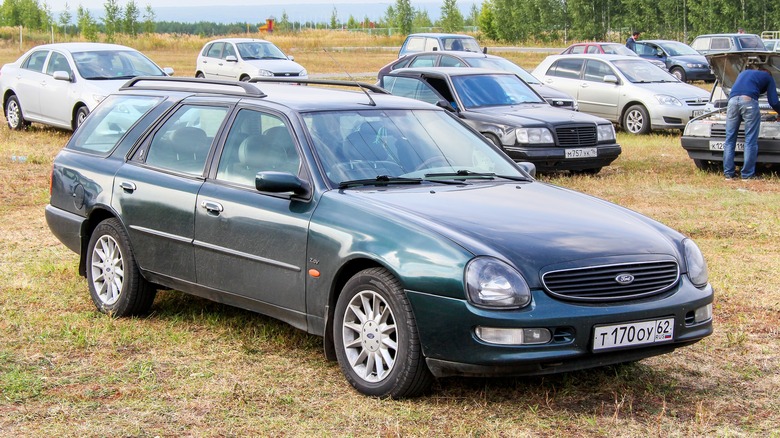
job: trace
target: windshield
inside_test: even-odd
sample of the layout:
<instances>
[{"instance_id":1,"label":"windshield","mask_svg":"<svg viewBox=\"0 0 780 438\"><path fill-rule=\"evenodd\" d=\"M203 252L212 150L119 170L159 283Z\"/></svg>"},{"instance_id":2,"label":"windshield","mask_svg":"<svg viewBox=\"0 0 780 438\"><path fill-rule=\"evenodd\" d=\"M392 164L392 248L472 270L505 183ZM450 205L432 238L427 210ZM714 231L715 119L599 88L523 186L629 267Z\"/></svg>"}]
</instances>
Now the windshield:
<instances>
[{"instance_id":1,"label":"windshield","mask_svg":"<svg viewBox=\"0 0 780 438\"><path fill-rule=\"evenodd\" d=\"M93 51L72 53L73 58L80 75L86 79L129 79L138 76L167 76L156 64L139 52L127 50L125 51Z\"/></svg>"},{"instance_id":2,"label":"windshield","mask_svg":"<svg viewBox=\"0 0 780 438\"><path fill-rule=\"evenodd\" d=\"M475 67L505 71L514 73L517 75L527 83L531 84L535 83L539 83L541 82L528 72L510 61L502 58L466 58L466 59L471 67Z\"/></svg>"},{"instance_id":3,"label":"windshield","mask_svg":"<svg viewBox=\"0 0 780 438\"><path fill-rule=\"evenodd\" d=\"M306 113L303 117L324 172L332 184L339 185L348 181L382 178L415 178L428 179L431 174L452 173L465 173L492 174L521 178L525 176L512 161L492 147L486 140L468 129L443 110L370 110Z\"/></svg>"},{"instance_id":4,"label":"windshield","mask_svg":"<svg viewBox=\"0 0 780 438\"><path fill-rule=\"evenodd\" d=\"M541 98L525 83L516 76L508 74L482 74L480 75L456 76L451 77L455 89L465 108L475 108L491 106L506 106L530 103L544 103L545 101Z\"/></svg>"},{"instance_id":5,"label":"windshield","mask_svg":"<svg viewBox=\"0 0 780 438\"><path fill-rule=\"evenodd\" d=\"M695 55L701 55L696 50L689 46L685 44L677 42L672 42L668 43L658 44L667 52L669 56Z\"/></svg>"},{"instance_id":6,"label":"windshield","mask_svg":"<svg viewBox=\"0 0 780 438\"><path fill-rule=\"evenodd\" d=\"M657 67L649 62L641 59L635 60L621 60L613 61L614 66L631 82L636 83L665 82L679 82L677 79L666 71Z\"/></svg>"},{"instance_id":7,"label":"windshield","mask_svg":"<svg viewBox=\"0 0 780 438\"><path fill-rule=\"evenodd\" d=\"M270 42L246 42L237 44L238 51L242 59L246 60L269 59L287 59L287 58L282 51Z\"/></svg>"}]
</instances>

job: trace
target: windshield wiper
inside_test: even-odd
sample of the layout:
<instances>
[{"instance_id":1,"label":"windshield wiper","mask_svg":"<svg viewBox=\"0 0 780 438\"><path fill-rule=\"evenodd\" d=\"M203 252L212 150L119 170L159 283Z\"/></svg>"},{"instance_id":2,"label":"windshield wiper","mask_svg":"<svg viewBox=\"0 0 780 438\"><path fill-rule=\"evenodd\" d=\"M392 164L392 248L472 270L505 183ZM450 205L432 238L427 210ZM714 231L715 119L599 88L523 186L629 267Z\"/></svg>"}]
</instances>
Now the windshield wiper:
<instances>
[{"instance_id":1,"label":"windshield wiper","mask_svg":"<svg viewBox=\"0 0 780 438\"><path fill-rule=\"evenodd\" d=\"M421 184L423 180L419 178L413 178L395 177L387 175L379 175L374 178L350 180L340 182L337 188L342 189L352 187L368 185L377 185L400 184Z\"/></svg>"},{"instance_id":2,"label":"windshield wiper","mask_svg":"<svg viewBox=\"0 0 780 438\"><path fill-rule=\"evenodd\" d=\"M467 177L472 178L477 178L492 179L497 175L494 173L484 173L474 172L467 170L458 170L455 172L451 172L433 173L425 174L425 178L434 177L448 177L463 178Z\"/></svg>"}]
</instances>

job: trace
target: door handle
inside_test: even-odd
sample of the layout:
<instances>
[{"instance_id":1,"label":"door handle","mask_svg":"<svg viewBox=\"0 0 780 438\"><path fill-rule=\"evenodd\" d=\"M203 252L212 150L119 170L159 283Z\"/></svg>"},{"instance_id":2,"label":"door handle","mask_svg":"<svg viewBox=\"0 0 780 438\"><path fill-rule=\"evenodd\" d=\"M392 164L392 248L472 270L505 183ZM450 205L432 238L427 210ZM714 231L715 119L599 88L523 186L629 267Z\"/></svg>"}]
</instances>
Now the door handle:
<instances>
[{"instance_id":1,"label":"door handle","mask_svg":"<svg viewBox=\"0 0 780 438\"><path fill-rule=\"evenodd\" d=\"M202 201L201 203L201 207L205 209L210 213L217 214L217 215L223 211L223 207L220 203L212 201Z\"/></svg>"},{"instance_id":2,"label":"door handle","mask_svg":"<svg viewBox=\"0 0 780 438\"><path fill-rule=\"evenodd\" d=\"M137 187L134 183L130 182L122 182L118 185L126 192L133 193L137 188Z\"/></svg>"}]
</instances>

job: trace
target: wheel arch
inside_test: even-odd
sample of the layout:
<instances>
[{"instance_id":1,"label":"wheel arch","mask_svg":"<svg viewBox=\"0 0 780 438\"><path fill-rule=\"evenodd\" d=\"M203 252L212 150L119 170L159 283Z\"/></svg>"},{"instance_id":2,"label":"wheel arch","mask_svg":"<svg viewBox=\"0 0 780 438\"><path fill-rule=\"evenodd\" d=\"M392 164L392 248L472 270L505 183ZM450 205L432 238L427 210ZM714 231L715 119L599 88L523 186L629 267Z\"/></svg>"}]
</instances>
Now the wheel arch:
<instances>
[{"instance_id":1,"label":"wheel arch","mask_svg":"<svg viewBox=\"0 0 780 438\"><path fill-rule=\"evenodd\" d=\"M77 101L72 110L71 117L71 126L74 131L77 127L76 124L77 120L76 120L79 109L83 107L88 109L87 110L89 111L89 109L85 102L79 101Z\"/></svg>"},{"instance_id":2,"label":"wheel arch","mask_svg":"<svg viewBox=\"0 0 780 438\"><path fill-rule=\"evenodd\" d=\"M647 105L643 102L638 100L632 100L627 102L622 106L618 120L618 125L623 128L623 122L625 115L629 108L635 105L640 105L645 108L650 116L650 112Z\"/></svg>"},{"instance_id":3,"label":"wheel arch","mask_svg":"<svg viewBox=\"0 0 780 438\"><path fill-rule=\"evenodd\" d=\"M89 242L96 227L102 222L107 219L114 218L119 218L116 214L107 208L103 207L95 207L92 211L82 225L81 234L81 247L79 265L78 271L80 275L86 277L86 261Z\"/></svg>"},{"instance_id":4,"label":"wheel arch","mask_svg":"<svg viewBox=\"0 0 780 438\"><path fill-rule=\"evenodd\" d=\"M399 278L396 272L376 260L364 257L350 259L341 267L333 278L330 289L326 314L325 332L323 338L324 349L326 359L330 361L335 361L337 360L333 336L333 320L337 301L347 281L359 272L371 268L382 268L386 269L395 276Z\"/></svg>"},{"instance_id":5,"label":"wheel arch","mask_svg":"<svg viewBox=\"0 0 780 438\"><path fill-rule=\"evenodd\" d=\"M3 95L3 99L2 104L4 114L5 113L6 107L6 103L9 97L14 96L17 94L11 89L9 89L5 91Z\"/></svg>"}]
</instances>

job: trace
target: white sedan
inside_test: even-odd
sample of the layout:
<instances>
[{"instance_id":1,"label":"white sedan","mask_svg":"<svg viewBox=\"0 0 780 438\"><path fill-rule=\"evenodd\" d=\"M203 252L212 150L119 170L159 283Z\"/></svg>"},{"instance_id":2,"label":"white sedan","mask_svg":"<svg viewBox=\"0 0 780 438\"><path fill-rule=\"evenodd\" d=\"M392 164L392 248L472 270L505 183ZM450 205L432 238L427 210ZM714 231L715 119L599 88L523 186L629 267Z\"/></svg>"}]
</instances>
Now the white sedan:
<instances>
[{"instance_id":1,"label":"white sedan","mask_svg":"<svg viewBox=\"0 0 780 438\"><path fill-rule=\"evenodd\" d=\"M646 134L652 129L683 129L690 119L705 112L710 93L702 89L682 82L667 72L640 58L620 55L584 55L555 55L547 57L532 73L546 84L572 95L578 102L580 111L602 117L620 125L628 132L634 134Z\"/></svg>"},{"instance_id":2,"label":"white sedan","mask_svg":"<svg viewBox=\"0 0 780 438\"><path fill-rule=\"evenodd\" d=\"M3 94L3 108L9 128L16 130L25 129L32 121L74 131L102 99L120 88L127 80L137 76L167 76L173 74L173 69L163 69L135 49L120 45L96 43L59 43L38 46L27 52L16 61L5 65L0 70L0 88Z\"/></svg>"}]
</instances>

